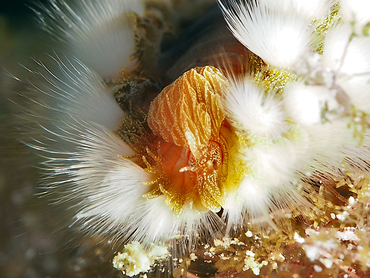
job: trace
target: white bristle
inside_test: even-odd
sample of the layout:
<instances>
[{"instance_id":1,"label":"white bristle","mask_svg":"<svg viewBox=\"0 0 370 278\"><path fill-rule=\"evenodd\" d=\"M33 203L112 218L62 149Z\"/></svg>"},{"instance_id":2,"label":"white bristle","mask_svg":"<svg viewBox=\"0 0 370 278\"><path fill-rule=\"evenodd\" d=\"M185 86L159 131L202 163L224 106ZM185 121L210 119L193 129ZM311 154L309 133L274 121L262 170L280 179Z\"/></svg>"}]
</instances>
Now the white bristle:
<instances>
[{"instance_id":1,"label":"white bristle","mask_svg":"<svg viewBox=\"0 0 370 278\"><path fill-rule=\"evenodd\" d=\"M302 82L297 82L286 88L284 96L284 105L285 109L291 118L297 123L304 126L309 125L319 124L327 119L331 115L325 114L339 109L339 105L335 99L336 93L323 86L318 86L306 85Z\"/></svg>"},{"instance_id":2,"label":"white bristle","mask_svg":"<svg viewBox=\"0 0 370 278\"><path fill-rule=\"evenodd\" d=\"M312 20L319 19L330 14L330 8L335 2L335 0L315 0L307 1L303 0L299 0L297 1L293 1L294 8L297 12L299 14L306 17L307 19Z\"/></svg>"},{"instance_id":3,"label":"white bristle","mask_svg":"<svg viewBox=\"0 0 370 278\"><path fill-rule=\"evenodd\" d=\"M370 12L369 14L370 6L370 2L367 0L340 0L339 2L341 7L340 12L341 15L343 19L344 20L348 23L350 22L354 22L354 24L356 32L360 33L361 35L363 26L370 22Z\"/></svg>"},{"instance_id":4,"label":"white bristle","mask_svg":"<svg viewBox=\"0 0 370 278\"><path fill-rule=\"evenodd\" d=\"M207 230L214 236L222 225L218 217L209 212L201 213L195 210L187 208L177 218L165 202L166 196L148 199L143 196L150 190L149 184L155 177L125 157L134 155L134 151L112 132L108 132L95 127L90 127L83 125L72 134L64 134L60 131L56 138L59 144L63 144L64 140L72 142L74 147L68 154L56 151L51 147L43 148L44 156L50 158L42 164L54 181L47 186L57 185L65 188L64 202L78 202L78 210L75 217L79 229L91 235L107 235L119 242L138 241L148 246L152 243L165 242L180 234L189 235L195 243L200 226L202 231ZM58 183L61 179L64 183Z\"/></svg>"},{"instance_id":5,"label":"white bristle","mask_svg":"<svg viewBox=\"0 0 370 278\"><path fill-rule=\"evenodd\" d=\"M96 131L91 131L87 138L77 145L79 150L75 154L76 159L71 166L72 182L76 185L75 192L78 192L75 197L84 199L81 202L81 209L77 216L78 218L96 216L104 216L114 223L120 223L120 221L127 219L139 204L145 200L142 196L148 191L148 187L145 186L145 182L150 182L152 178L150 174L146 172L128 159L119 155L132 155L134 152L127 152L127 146L118 138L110 134L100 133ZM80 137L84 138L88 135L81 134Z\"/></svg>"},{"instance_id":6,"label":"white bristle","mask_svg":"<svg viewBox=\"0 0 370 278\"><path fill-rule=\"evenodd\" d=\"M264 92L253 84L251 80L239 80L235 79L231 84L229 93L226 97L224 105L228 115L231 121L236 127L241 126L242 129L259 137L266 137L272 140L276 140L287 130L287 126L285 122L285 115L280 102L270 95L266 97Z\"/></svg>"},{"instance_id":7,"label":"white bristle","mask_svg":"<svg viewBox=\"0 0 370 278\"><path fill-rule=\"evenodd\" d=\"M264 182L266 188L276 188L292 180L295 170L300 168L297 164L300 160L300 157L293 143L286 139L271 145L257 145L245 150L244 155L246 161L253 174L249 175Z\"/></svg>"},{"instance_id":8,"label":"white bristle","mask_svg":"<svg viewBox=\"0 0 370 278\"><path fill-rule=\"evenodd\" d=\"M185 207L181 215L175 216L165 202L166 197L163 196L152 199L145 199L145 202L139 202L131 213L131 216L124 221L117 222L116 232L116 236L119 240L126 239L128 235L131 235L130 240L136 240L148 245L154 242L166 242L175 238L180 235L186 235L190 243L193 244L198 241L198 236L206 231L212 238L215 237L222 227L221 221L217 215L211 212L199 212L189 207ZM96 222L99 226L99 218L97 214ZM126 209L123 203L119 208Z\"/></svg>"},{"instance_id":9,"label":"white bristle","mask_svg":"<svg viewBox=\"0 0 370 278\"><path fill-rule=\"evenodd\" d=\"M45 65L39 62L39 68L33 71L36 78L32 82L32 89L24 96L30 99L32 108L30 113L36 117L35 121L44 126L44 122L52 123L45 128L56 125L60 128L67 129L69 124L72 125L77 122L86 122L92 125L99 125L108 130L116 130L122 122L123 112L118 105L111 92L100 77L79 61L75 60L62 59L58 57L52 59L50 66L54 67L53 72Z\"/></svg>"},{"instance_id":10,"label":"white bristle","mask_svg":"<svg viewBox=\"0 0 370 278\"><path fill-rule=\"evenodd\" d=\"M285 139L270 145L262 144L244 148L244 159L251 172L244 177L237 192L231 193L225 201L224 208L225 213L228 217L228 228L243 225L243 218L254 223L261 222L267 223L271 226L275 227L270 215L282 210L294 209L301 206L305 207L309 205L300 188L301 179L307 179L314 173L321 173L335 175L337 170L342 167L343 160L349 159L352 165L359 167L364 167L364 159L370 158L370 150L358 145L359 140L353 137L353 131L349 129L347 120L343 119L323 124L319 123L302 128L293 141Z\"/></svg>"},{"instance_id":11,"label":"white bristle","mask_svg":"<svg viewBox=\"0 0 370 278\"><path fill-rule=\"evenodd\" d=\"M263 194L264 191L265 197L253 198L248 197L245 201L246 205L248 211L254 211L257 207L261 211L255 211L259 216L264 215L279 208L279 204L286 206L301 204L303 203L303 198L299 197L299 192L295 185L299 179L299 172L302 171L303 161L303 153L299 145L285 139L277 143L270 145L258 145L245 150L244 156L252 173L243 182L241 186L245 188L250 188L251 184L257 186L251 191ZM246 192L244 197L241 195L244 200L249 193Z\"/></svg>"},{"instance_id":12,"label":"white bristle","mask_svg":"<svg viewBox=\"0 0 370 278\"><path fill-rule=\"evenodd\" d=\"M246 210L249 219L256 218L268 214L271 208L273 208L270 192L264 183L259 182L259 181L249 177L245 177L245 179L241 182L240 186L238 199L244 203L243 209Z\"/></svg>"},{"instance_id":13,"label":"white bristle","mask_svg":"<svg viewBox=\"0 0 370 278\"><path fill-rule=\"evenodd\" d=\"M228 219L227 224L227 232L229 232L232 227L243 225L242 224L245 218L246 213L244 200L240 197L239 189L229 193L225 198L223 205L224 212L223 217L226 219Z\"/></svg>"},{"instance_id":14,"label":"white bristle","mask_svg":"<svg viewBox=\"0 0 370 278\"><path fill-rule=\"evenodd\" d=\"M269 8L274 10L281 11L294 12L310 21L321 18L329 14L330 10L329 10L331 6L336 2L332 0L325 1L321 0L306 1L304 0L297 0L299 1L291 0L259 0L259 3L269 7Z\"/></svg>"},{"instance_id":15,"label":"white bristle","mask_svg":"<svg viewBox=\"0 0 370 278\"><path fill-rule=\"evenodd\" d=\"M362 76L352 76L354 77L349 76L340 78L337 80L337 84L342 88L349 97L351 103L355 105L356 108L370 113L370 74Z\"/></svg>"},{"instance_id":16,"label":"white bristle","mask_svg":"<svg viewBox=\"0 0 370 278\"><path fill-rule=\"evenodd\" d=\"M259 56L266 62L274 66L281 67L292 67L309 48L311 37L311 31L309 27L309 22L294 13L294 11L279 11L273 10L262 4L258 4L247 2L240 3L234 0L230 1L226 6L219 0L224 16L231 31L238 40L250 50Z\"/></svg>"},{"instance_id":17,"label":"white bristle","mask_svg":"<svg viewBox=\"0 0 370 278\"><path fill-rule=\"evenodd\" d=\"M41 6L42 12L38 12L40 18L46 30L55 38L58 43L62 43L66 48L64 52L71 56L77 57L90 68L94 70L103 78L118 78L120 69L131 70L135 68L137 61L132 56L135 52L135 36L133 22L128 13L135 12L142 15L144 10L144 1L110 0L99 1L95 0L85 0L77 3L78 5L71 7L64 0L50 1L50 6Z\"/></svg>"},{"instance_id":18,"label":"white bristle","mask_svg":"<svg viewBox=\"0 0 370 278\"><path fill-rule=\"evenodd\" d=\"M370 37L356 37L350 38L353 31L350 25L341 25L329 30L326 37L323 55L323 65L335 71L349 75L368 73L370 72L370 51L369 47L370 41Z\"/></svg>"},{"instance_id":19,"label":"white bristle","mask_svg":"<svg viewBox=\"0 0 370 278\"><path fill-rule=\"evenodd\" d=\"M368 142L368 136L365 132L365 146L359 146L359 138L355 138L354 135L353 129L348 127L349 120L344 118L322 124L310 126L301 130L302 135L301 144L302 151L305 150L305 154L304 167L311 172L315 171L334 174L337 169L340 169L344 160L349 159L353 165L363 165L363 161L369 160Z\"/></svg>"}]
</instances>

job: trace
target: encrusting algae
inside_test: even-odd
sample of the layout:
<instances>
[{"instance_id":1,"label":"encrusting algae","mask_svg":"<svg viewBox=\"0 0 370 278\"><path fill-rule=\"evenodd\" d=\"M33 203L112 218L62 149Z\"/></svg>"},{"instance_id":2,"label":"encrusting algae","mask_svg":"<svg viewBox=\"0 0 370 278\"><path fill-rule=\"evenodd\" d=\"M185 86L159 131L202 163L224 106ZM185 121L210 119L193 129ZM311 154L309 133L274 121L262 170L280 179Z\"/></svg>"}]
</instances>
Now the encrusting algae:
<instances>
[{"instance_id":1,"label":"encrusting algae","mask_svg":"<svg viewBox=\"0 0 370 278\"><path fill-rule=\"evenodd\" d=\"M370 265L369 244L370 237L368 231L369 224L367 218L369 214L369 188L370 178L367 172L347 168L340 174L332 180L320 184L317 190L313 191L310 198L313 204L321 210L313 211L306 210L287 214L284 231L261 230L249 225L246 232L239 231L234 237L228 237L214 240L213 244L205 245L197 251L197 259L207 261L215 266L221 276L231 276L243 273L243 277L270 277L275 274L279 277L290 277L294 275L301 275L298 277L327 277L331 275L338 277L368 277L368 269ZM340 192L339 196L332 195L334 189L336 193ZM351 196L344 199L343 195Z\"/></svg>"}]
</instances>

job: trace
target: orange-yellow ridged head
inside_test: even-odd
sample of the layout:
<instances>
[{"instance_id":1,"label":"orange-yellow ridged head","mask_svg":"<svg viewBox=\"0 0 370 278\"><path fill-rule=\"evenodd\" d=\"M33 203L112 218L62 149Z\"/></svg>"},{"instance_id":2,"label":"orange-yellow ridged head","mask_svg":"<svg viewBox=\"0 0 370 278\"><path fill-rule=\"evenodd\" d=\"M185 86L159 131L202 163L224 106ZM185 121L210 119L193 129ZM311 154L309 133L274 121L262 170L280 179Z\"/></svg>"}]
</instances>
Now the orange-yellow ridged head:
<instances>
[{"instance_id":1,"label":"orange-yellow ridged head","mask_svg":"<svg viewBox=\"0 0 370 278\"><path fill-rule=\"evenodd\" d=\"M158 166L167 178L167 182L160 182L152 192L158 195L158 188L167 198L167 203L176 213L180 213L185 204L189 204L200 210L211 210L216 212L221 209L223 194L222 181L227 178L228 156L228 145L220 128L225 125L225 116L221 102L221 96L227 87L227 79L216 67L207 66L205 67L192 69L186 72L173 83L165 88L150 105L148 116L148 123L154 134L158 136L155 146L159 160Z\"/></svg>"},{"instance_id":2,"label":"orange-yellow ridged head","mask_svg":"<svg viewBox=\"0 0 370 278\"><path fill-rule=\"evenodd\" d=\"M194 140L194 147L200 149L206 145L211 137L217 137L222 122L225 118L221 105L220 94L227 84L227 80L220 71L213 67L207 66L205 67L192 69L186 72L173 83L166 87L151 104L149 109L148 120L149 126L155 134L161 136L165 141L191 149L187 135L190 131Z\"/></svg>"}]
</instances>

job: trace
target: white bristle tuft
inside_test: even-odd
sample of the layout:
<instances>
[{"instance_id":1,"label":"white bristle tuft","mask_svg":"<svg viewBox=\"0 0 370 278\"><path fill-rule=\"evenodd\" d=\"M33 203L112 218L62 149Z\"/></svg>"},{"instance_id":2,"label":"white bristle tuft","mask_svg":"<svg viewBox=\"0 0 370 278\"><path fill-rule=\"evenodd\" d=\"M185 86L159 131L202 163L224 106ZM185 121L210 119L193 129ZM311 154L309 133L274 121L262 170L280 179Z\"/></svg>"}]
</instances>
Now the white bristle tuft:
<instances>
[{"instance_id":1,"label":"white bristle tuft","mask_svg":"<svg viewBox=\"0 0 370 278\"><path fill-rule=\"evenodd\" d=\"M98 133L94 134L90 133L89 140L82 141L80 150L76 155L77 159L71 167L71 172L74 191L70 198L82 199L79 204L80 209L76 216L77 221L83 230L92 234L110 234L121 242L128 240L139 241L147 246L154 242L163 242L177 235L186 227L188 235L196 232L191 223L199 223L202 217L198 212L195 217L191 215L192 211L176 218L165 202L165 196L147 200L144 196L151 188L146 184L152 181L154 177L128 159L120 155L132 155L132 153L123 150L128 147L120 139L112 135ZM186 219L185 223L181 222Z\"/></svg>"},{"instance_id":2,"label":"white bristle tuft","mask_svg":"<svg viewBox=\"0 0 370 278\"><path fill-rule=\"evenodd\" d=\"M353 31L350 25L341 25L328 31L325 41L325 45L323 55L323 65L335 71L349 75L368 73L370 72L370 50L368 46L370 45L370 37L351 37Z\"/></svg>"},{"instance_id":3,"label":"white bristle tuft","mask_svg":"<svg viewBox=\"0 0 370 278\"><path fill-rule=\"evenodd\" d=\"M145 200L142 196L148 191L148 187L144 184L151 181L152 177L141 168L123 156L134 154L133 153L120 139L111 134L105 134L101 132L93 131L87 135L81 134L80 137L87 138L77 145L79 150L75 153L76 160L73 164L71 171L74 177L70 179L76 186L75 191L79 193L75 196L84 197L80 204L82 208L77 215L77 218L97 216L103 216L109 219L113 223L117 223L128 218L140 203Z\"/></svg>"},{"instance_id":4,"label":"white bristle tuft","mask_svg":"<svg viewBox=\"0 0 370 278\"><path fill-rule=\"evenodd\" d=\"M339 105L335 97L336 97L335 91L329 89L323 86L318 86L306 85L302 82L297 82L286 88L284 96L284 105L285 109L291 118L297 123L304 126L318 124L327 120L328 120L331 115L329 113L340 109Z\"/></svg>"},{"instance_id":5,"label":"white bristle tuft","mask_svg":"<svg viewBox=\"0 0 370 278\"><path fill-rule=\"evenodd\" d=\"M370 6L370 2L367 0L339 0L340 6L341 6L340 13L342 17L342 19L349 23L350 22L354 22L354 24L356 32L360 33L361 35L363 26L370 22L370 12L369 14Z\"/></svg>"},{"instance_id":6,"label":"white bristle tuft","mask_svg":"<svg viewBox=\"0 0 370 278\"><path fill-rule=\"evenodd\" d=\"M227 232L229 232L233 227L242 225L246 215L245 204L244 200L240 197L240 186L239 189L229 193L226 197L224 201L223 207L224 211L223 217L228 220L227 221Z\"/></svg>"},{"instance_id":7,"label":"white bristle tuft","mask_svg":"<svg viewBox=\"0 0 370 278\"><path fill-rule=\"evenodd\" d=\"M285 122L285 115L280 102L276 100L270 95L266 97L264 92L253 84L251 80L246 79L244 80L235 80L231 82L230 93L226 97L224 106L231 121L237 128L241 126L242 129L259 137L266 137L272 140L276 140L287 130L287 126Z\"/></svg>"},{"instance_id":8,"label":"white bristle tuft","mask_svg":"<svg viewBox=\"0 0 370 278\"><path fill-rule=\"evenodd\" d=\"M84 0L80 2L74 7L69 6L64 0L59 0L55 1L51 1L49 6L41 6L42 12L38 12L40 20L44 26L44 29L54 37L58 43L62 43L66 48L65 52L72 56L77 57L90 68L94 70L103 78L119 78L119 70L133 70L137 64L137 60L132 58L135 53L135 37L133 20L129 15L130 12L135 12L142 15L144 12L144 5L143 1L132 1L106 0L102 1L90 0Z\"/></svg>"},{"instance_id":9,"label":"white bristle tuft","mask_svg":"<svg viewBox=\"0 0 370 278\"><path fill-rule=\"evenodd\" d=\"M253 174L249 175L256 179L263 181L265 187L270 188L276 188L292 180L295 174L295 170L299 169L297 165L300 161L299 153L296 149L293 143L286 139L271 145L257 145L245 150L244 155L246 161Z\"/></svg>"},{"instance_id":10,"label":"white bristle tuft","mask_svg":"<svg viewBox=\"0 0 370 278\"><path fill-rule=\"evenodd\" d=\"M151 199L147 199L136 206L130 217L127 221L120 221L117 231L120 240L127 238L128 233L131 235L131 240L136 240L148 245L153 242L165 242L175 238L180 235L185 235L191 244L197 243L199 234L206 232L213 238L217 235L222 227L222 223L218 216L211 212L203 212L201 213L189 207L185 207L181 215L175 216L165 202L166 197L162 196ZM122 210L126 205L121 205Z\"/></svg>"},{"instance_id":11,"label":"white bristle tuft","mask_svg":"<svg viewBox=\"0 0 370 278\"><path fill-rule=\"evenodd\" d=\"M265 184L259 182L259 181L252 178L247 177L241 182L239 190L239 195L238 199L242 201L244 205L243 208L247 213L249 219L252 219L267 215L272 207L272 203L270 197L271 197L270 193Z\"/></svg>"},{"instance_id":12,"label":"white bristle tuft","mask_svg":"<svg viewBox=\"0 0 370 278\"><path fill-rule=\"evenodd\" d=\"M231 31L238 40L250 50L259 56L266 62L274 66L287 68L292 67L309 48L311 37L311 31L309 27L309 22L292 12L273 10L262 4L258 4L247 2L240 3L234 0L225 5L219 0L224 16Z\"/></svg>"},{"instance_id":13,"label":"white bristle tuft","mask_svg":"<svg viewBox=\"0 0 370 278\"><path fill-rule=\"evenodd\" d=\"M301 142L301 150L305 152L304 168L311 172L318 172L334 174L337 169L340 169L342 164L345 159L350 159L353 165L362 165L364 160L366 161L369 157L369 151L367 150L367 146L359 146L359 138L355 138L353 134L353 130L348 127L348 119L337 119L334 121L321 124L313 125L301 130L302 135ZM368 140L368 135L365 135L365 141Z\"/></svg>"},{"instance_id":14,"label":"white bristle tuft","mask_svg":"<svg viewBox=\"0 0 370 278\"><path fill-rule=\"evenodd\" d=\"M331 0L325 1L321 0L305 1L283 0L259 0L259 3L269 7L271 9L278 11L294 12L305 18L310 21L321 18L329 14L330 8L336 1Z\"/></svg>"},{"instance_id":15,"label":"white bristle tuft","mask_svg":"<svg viewBox=\"0 0 370 278\"><path fill-rule=\"evenodd\" d=\"M311 21L312 20L319 19L330 14L330 8L335 2L335 0L317 0L307 1L301 0L299 1L294 1L294 8L297 12L299 14L303 16L304 16Z\"/></svg>"},{"instance_id":16,"label":"white bristle tuft","mask_svg":"<svg viewBox=\"0 0 370 278\"><path fill-rule=\"evenodd\" d=\"M78 203L75 224L80 229L90 235L108 235L120 243L128 241L138 241L148 246L152 243L166 242L182 234L190 236L195 243L199 231L207 231L214 237L223 225L216 215L210 212L201 213L188 207L180 216L176 217L165 201L165 196L149 199L143 196L150 190L149 184L155 177L134 163L132 159L126 158L135 154L132 149L113 133L98 128L81 125L80 129L76 129L74 134L68 133L64 134L60 130L56 137L60 145L64 140L73 143L74 148L68 153L59 152L49 147L42 149L45 157L50 158L42 164L54 181L49 186L55 185L66 188L62 202ZM57 181L63 179L63 184Z\"/></svg>"},{"instance_id":17,"label":"white bristle tuft","mask_svg":"<svg viewBox=\"0 0 370 278\"><path fill-rule=\"evenodd\" d=\"M365 111L370 111L370 74L362 76L346 77L339 78L336 83L342 88L349 97L351 103L355 105L356 108Z\"/></svg>"},{"instance_id":18,"label":"white bristle tuft","mask_svg":"<svg viewBox=\"0 0 370 278\"><path fill-rule=\"evenodd\" d=\"M118 105L111 92L100 77L79 61L75 60L62 59L58 57L53 59L51 66L55 68L52 72L46 65L39 62L39 66L38 70L33 71L36 78L32 82L32 88L25 96L31 103L31 116L34 113L35 121L42 125L46 122L52 123L44 127L49 128L54 125L64 129L68 129L69 121L72 126L76 122L87 122L91 125L98 125L102 126L107 130L116 130L122 122L123 112Z\"/></svg>"}]
</instances>

